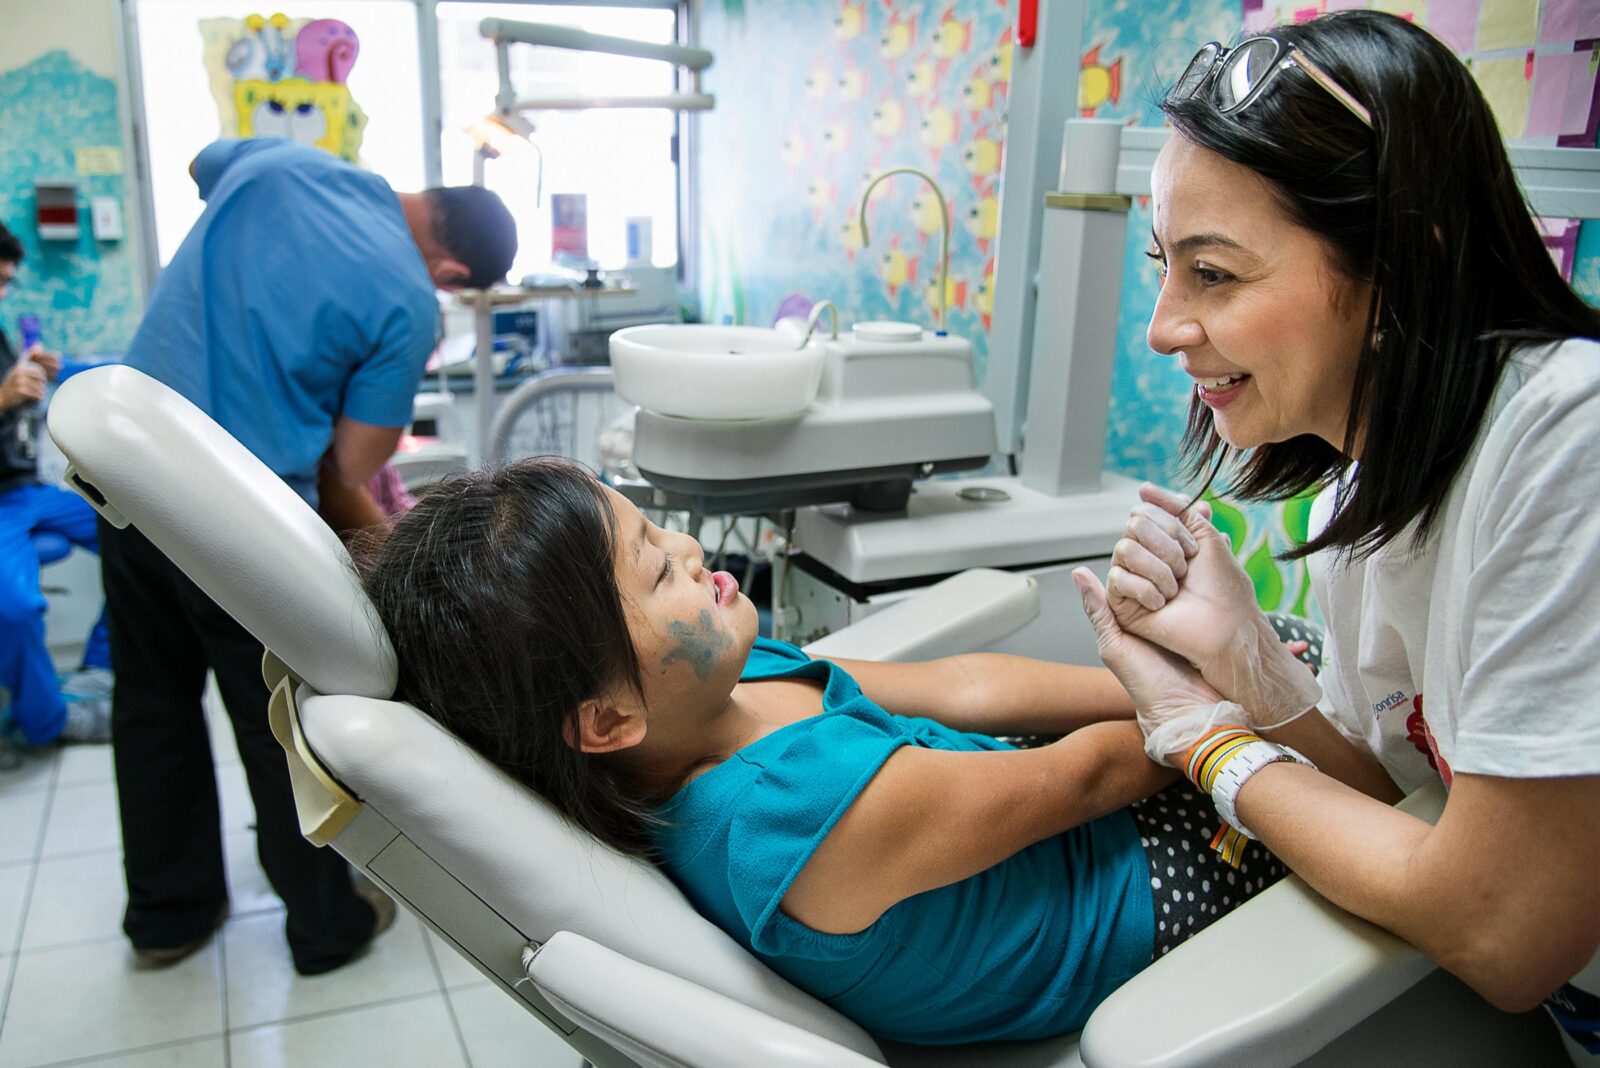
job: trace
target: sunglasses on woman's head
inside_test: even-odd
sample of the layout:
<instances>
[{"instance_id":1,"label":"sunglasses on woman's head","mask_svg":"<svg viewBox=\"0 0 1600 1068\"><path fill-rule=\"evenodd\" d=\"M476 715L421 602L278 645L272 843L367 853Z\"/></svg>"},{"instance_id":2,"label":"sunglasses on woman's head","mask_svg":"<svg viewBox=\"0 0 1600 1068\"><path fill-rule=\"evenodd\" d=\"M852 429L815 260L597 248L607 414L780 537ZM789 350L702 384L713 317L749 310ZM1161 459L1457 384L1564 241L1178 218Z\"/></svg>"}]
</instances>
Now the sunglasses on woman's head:
<instances>
[{"instance_id":1,"label":"sunglasses on woman's head","mask_svg":"<svg viewBox=\"0 0 1600 1068\"><path fill-rule=\"evenodd\" d=\"M1297 48L1287 48L1274 37L1260 36L1247 39L1230 49L1216 42L1208 43L1197 52L1165 98L1167 104L1209 93L1208 101L1222 114L1240 113L1262 95L1282 71L1295 67L1302 70L1370 129L1373 125L1370 113L1353 95Z\"/></svg>"}]
</instances>

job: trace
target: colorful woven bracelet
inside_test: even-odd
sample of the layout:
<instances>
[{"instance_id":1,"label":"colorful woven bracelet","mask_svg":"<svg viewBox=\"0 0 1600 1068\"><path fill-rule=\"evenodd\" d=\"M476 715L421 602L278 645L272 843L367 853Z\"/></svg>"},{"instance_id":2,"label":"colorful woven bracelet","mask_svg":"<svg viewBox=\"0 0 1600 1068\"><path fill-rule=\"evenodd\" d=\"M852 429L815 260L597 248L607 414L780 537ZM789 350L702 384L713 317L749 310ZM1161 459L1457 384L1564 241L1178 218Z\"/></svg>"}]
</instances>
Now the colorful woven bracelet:
<instances>
[{"instance_id":1,"label":"colorful woven bracelet","mask_svg":"<svg viewBox=\"0 0 1600 1068\"><path fill-rule=\"evenodd\" d=\"M1188 752L1182 764L1186 777L1208 796L1223 766L1244 747L1263 740L1246 727L1233 725L1215 727L1203 736ZM1209 845L1232 867L1237 868L1242 864L1244 846L1249 838L1232 826L1219 816L1219 829Z\"/></svg>"}]
</instances>

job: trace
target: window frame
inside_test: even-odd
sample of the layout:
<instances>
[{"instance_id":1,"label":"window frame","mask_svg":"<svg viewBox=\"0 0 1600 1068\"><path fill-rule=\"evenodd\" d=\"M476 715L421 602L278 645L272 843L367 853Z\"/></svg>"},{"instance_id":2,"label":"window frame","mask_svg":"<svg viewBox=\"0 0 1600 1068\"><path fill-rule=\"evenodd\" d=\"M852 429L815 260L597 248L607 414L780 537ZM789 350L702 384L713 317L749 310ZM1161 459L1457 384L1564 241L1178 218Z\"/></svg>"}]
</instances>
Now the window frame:
<instances>
[{"instance_id":1,"label":"window frame","mask_svg":"<svg viewBox=\"0 0 1600 1068\"><path fill-rule=\"evenodd\" d=\"M137 203L138 217L135 226L140 274L146 296L153 288L160 271L148 137L148 127L137 11L143 0L119 0L118 35L126 81L123 111L126 143L132 150L130 197ZM424 183L429 186L443 185L443 132L438 10L440 0L409 0L416 11ZM672 146L678 218L676 275L680 285L697 276L693 262L696 242L690 238L699 219L696 174L698 115L692 112L677 112ZM518 7L543 6L669 10L675 14L675 39L680 43L692 43L694 32L691 0L474 0L504 7L510 17ZM676 91L685 91L685 72L679 67L675 73Z\"/></svg>"}]
</instances>

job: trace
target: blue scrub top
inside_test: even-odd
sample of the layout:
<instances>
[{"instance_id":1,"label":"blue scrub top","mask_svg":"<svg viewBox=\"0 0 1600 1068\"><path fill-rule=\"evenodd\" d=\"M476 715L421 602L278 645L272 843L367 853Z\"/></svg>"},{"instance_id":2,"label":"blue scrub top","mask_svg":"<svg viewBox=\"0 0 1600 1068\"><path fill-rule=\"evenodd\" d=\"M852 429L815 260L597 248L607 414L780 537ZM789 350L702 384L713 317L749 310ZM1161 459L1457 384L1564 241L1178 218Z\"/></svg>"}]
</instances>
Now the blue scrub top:
<instances>
[{"instance_id":1,"label":"blue scrub top","mask_svg":"<svg viewBox=\"0 0 1600 1068\"><path fill-rule=\"evenodd\" d=\"M277 138L215 141L198 155L193 169L205 210L158 281L125 361L175 389L211 416L314 506L317 468L340 415L375 426L400 427L410 422L414 395L435 340L438 312L433 285L397 198L382 179L318 149Z\"/></svg>"},{"instance_id":2,"label":"blue scrub top","mask_svg":"<svg viewBox=\"0 0 1600 1068\"><path fill-rule=\"evenodd\" d=\"M823 713L772 732L687 784L660 811L667 823L658 836L664 866L696 908L779 973L883 1038L925 1044L1040 1038L1081 1028L1097 1003L1152 960L1154 913L1146 858L1132 817L1121 811L1047 839L968 879L900 902L864 931L848 935L819 933L782 913L778 903L819 844L888 757L902 745L967 751L1011 748L990 736L962 733L930 720L890 715L868 700L848 673L786 644L758 638L743 674L743 681L792 677L824 681Z\"/></svg>"}]
</instances>

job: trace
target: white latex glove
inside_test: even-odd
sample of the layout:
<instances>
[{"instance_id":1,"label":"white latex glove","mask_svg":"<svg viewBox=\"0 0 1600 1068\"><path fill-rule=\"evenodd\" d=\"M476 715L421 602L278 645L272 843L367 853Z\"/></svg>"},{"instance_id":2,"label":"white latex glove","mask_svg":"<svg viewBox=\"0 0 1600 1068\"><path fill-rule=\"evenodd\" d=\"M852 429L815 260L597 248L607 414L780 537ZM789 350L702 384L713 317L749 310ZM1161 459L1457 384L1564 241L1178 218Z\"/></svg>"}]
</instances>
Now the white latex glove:
<instances>
[{"instance_id":1,"label":"white latex glove","mask_svg":"<svg viewBox=\"0 0 1600 1068\"><path fill-rule=\"evenodd\" d=\"M1211 509L1203 502L1185 510L1189 498L1146 483L1121 539L1113 551L1113 565L1108 573L1109 607L1121 628L1186 658L1219 693L1247 709L1249 726L1265 730L1283 725L1310 710L1321 698L1321 688L1304 664L1285 648L1256 602L1254 586L1232 553L1228 540L1210 523Z\"/></svg>"},{"instance_id":2,"label":"white latex glove","mask_svg":"<svg viewBox=\"0 0 1600 1068\"><path fill-rule=\"evenodd\" d=\"M1095 631L1099 654L1133 699L1139 724L1145 735L1145 751L1151 759L1168 766L1181 768L1184 756L1195 743L1216 725L1245 723L1244 712L1238 705L1221 699L1216 691L1188 664L1171 653L1120 628L1108 603L1106 591L1091 571L1081 567L1072 573L1087 615Z\"/></svg>"}]
</instances>

